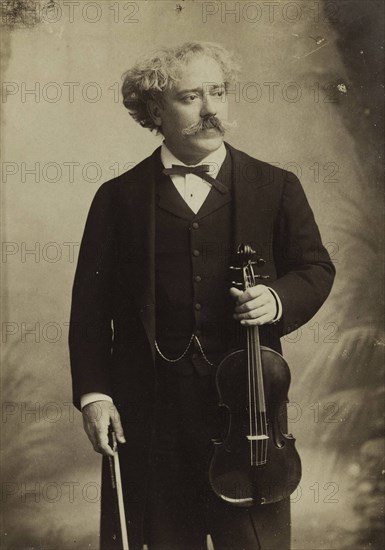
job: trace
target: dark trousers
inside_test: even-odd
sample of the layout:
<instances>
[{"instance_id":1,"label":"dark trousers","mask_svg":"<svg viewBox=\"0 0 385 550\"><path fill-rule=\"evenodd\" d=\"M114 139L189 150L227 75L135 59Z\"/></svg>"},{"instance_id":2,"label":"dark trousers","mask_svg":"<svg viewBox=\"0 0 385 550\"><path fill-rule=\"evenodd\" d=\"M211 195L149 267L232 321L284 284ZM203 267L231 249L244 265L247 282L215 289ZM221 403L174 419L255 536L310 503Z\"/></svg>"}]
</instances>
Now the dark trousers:
<instances>
[{"instance_id":1,"label":"dark trousers","mask_svg":"<svg viewBox=\"0 0 385 550\"><path fill-rule=\"evenodd\" d=\"M206 533L211 535L216 550L285 550L290 548L290 509L288 499L276 504L246 508L238 508L224 502L213 493L208 482L208 467L213 445L211 439L219 435L221 427L217 404L218 400L213 371L198 363L204 359L194 356L183 360L174 365L161 360L157 364L158 382L158 391L155 409L155 428L146 514L146 538L150 550L206 550Z\"/></svg>"}]
</instances>

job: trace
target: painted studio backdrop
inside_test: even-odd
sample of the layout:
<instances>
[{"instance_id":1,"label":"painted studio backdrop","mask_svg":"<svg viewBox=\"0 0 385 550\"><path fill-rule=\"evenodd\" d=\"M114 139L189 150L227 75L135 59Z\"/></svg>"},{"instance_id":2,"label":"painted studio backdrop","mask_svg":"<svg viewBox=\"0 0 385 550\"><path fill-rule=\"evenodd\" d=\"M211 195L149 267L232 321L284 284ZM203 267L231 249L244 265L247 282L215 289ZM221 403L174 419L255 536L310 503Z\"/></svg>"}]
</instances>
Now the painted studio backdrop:
<instances>
[{"instance_id":1,"label":"painted studio backdrop","mask_svg":"<svg viewBox=\"0 0 385 550\"><path fill-rule=\"evenodd\" d=\"M298 491L292 494L293 550L383 548L383 411L384 387L381 354L385 344L380 321L383 308L381 161L383 126L381 114L383 2L371 0L248 2L154 1L115 1L1 0L2 36L2 178L3 186L2 439L2 549L97 549L100 499L100 460L83 433L81 415L71 406L70 373L67 345L70 298L78 248L90 202L99 186L149 155L160 143L160 139L136 125L122 105L120 95L121 75L144 51L188 40L216 41L236 52L242 62L241 78L229 97L230 117L238 126L225 136L231 144L257 158L291 170L300 177L338 274L330 299L308 324L283 339L284 352L292 372L289 420L303 464L303 477Z\"/></svg>"}]
</instances>

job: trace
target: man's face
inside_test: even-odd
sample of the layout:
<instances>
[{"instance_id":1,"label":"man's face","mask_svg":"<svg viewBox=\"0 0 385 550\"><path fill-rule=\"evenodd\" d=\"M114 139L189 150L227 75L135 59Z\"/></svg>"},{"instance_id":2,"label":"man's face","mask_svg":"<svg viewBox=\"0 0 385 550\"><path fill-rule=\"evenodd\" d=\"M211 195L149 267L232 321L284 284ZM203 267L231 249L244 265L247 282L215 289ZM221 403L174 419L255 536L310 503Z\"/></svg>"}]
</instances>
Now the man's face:
<instances>
[{"instance_id":1,"label":"man's face","mask_svg":"<svg viewBox=\"0 0 385 550\"><path fill-rule=\"evenodd\" d=\"M210 153L218 149L223 141L223 133L216 128L203 129L192 135L184 135L183 130L187 127L198 123L210 116L215 115L220 121L227 120L228 106L225 97L225 90L222 70L215 60L206 56L196 56L183 69L180 74L180 79L175 85L172 90L168 90L164 93L162 105L158 106L156 123L161 125L167 147L181 160L187 164L193 164L198 162Z\"/></svg>"}]
</instances>

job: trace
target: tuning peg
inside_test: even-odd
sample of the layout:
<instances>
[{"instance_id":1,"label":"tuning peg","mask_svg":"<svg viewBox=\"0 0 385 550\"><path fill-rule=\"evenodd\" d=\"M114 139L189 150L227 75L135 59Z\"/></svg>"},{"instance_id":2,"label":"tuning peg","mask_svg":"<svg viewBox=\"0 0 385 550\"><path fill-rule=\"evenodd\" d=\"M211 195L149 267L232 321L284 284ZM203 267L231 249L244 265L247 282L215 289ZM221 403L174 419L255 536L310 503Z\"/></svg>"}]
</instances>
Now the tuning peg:
<instances>
[{"instance_id":1,"label":"tuning peg","mask_svg":"<svg viewBox=\"0 0 385 550\"><path fill-rule=\"evenodd\" d=\"M231 284L234 286L238 287L243 288L243 284L235 281L231 281Z\"/></svg>"},{"instance_id":2,"label":"tuning peg","mask_svg":"<svg viewBox=\"0 0 385 550\"><path fill-rule=\"evenodd\" d=\"M266 261L264 259L260 258L259 259L251 262L252 265L258 265L256 266L261 267L265 265Z\"/></svg>"},{"instance_id":3,"label":"tuning peg","mask_svg":"<svg viewBox=\"0 0 385 550\"><path fill-rule=\"evenodd\" d=\"M243 269L241 267L233 266L229 266L230 271L231 270L234 270L239 271Z\"/></svg>"}]
</instances>

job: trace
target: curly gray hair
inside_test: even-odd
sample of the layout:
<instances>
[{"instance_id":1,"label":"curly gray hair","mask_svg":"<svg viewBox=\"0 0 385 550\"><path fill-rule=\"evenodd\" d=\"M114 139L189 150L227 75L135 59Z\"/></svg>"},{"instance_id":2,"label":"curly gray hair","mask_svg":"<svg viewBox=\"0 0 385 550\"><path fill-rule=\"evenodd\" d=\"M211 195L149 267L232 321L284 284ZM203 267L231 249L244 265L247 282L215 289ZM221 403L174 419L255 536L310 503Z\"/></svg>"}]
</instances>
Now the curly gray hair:
<instances>
[{"instance_id":1,"label":"curly gray hair","mask_svg":"<svg viewBox=\"0 0 385 550\"><path fill-rule=\"evenodd\" d=\"M220 45L209 42L186 42L180 46L160 49L151 55L140 60L130 69L122 75L123 82L122 89L123 103L131 115L141 126L157 133L161 130L154 123L148 111L147 104L150 99L161 102L163 92L167 89L171 89L177 80L180 69L195 55L207 56L215 59L223 71L225 88L234 83L237 77L239 66L232 54Z\"/></svg>"}]
</instances>

